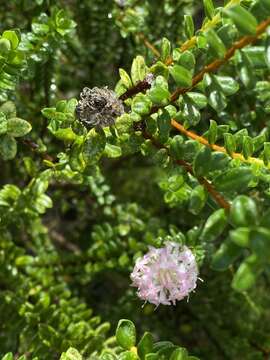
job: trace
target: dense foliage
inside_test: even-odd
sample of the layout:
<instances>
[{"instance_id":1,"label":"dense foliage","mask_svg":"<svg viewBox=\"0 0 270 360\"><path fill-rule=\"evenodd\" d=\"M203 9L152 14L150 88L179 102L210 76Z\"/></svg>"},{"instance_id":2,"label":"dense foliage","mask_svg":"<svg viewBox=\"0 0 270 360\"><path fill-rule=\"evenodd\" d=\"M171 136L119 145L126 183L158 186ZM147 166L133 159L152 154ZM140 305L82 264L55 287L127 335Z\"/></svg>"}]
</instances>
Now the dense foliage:
<instances>
[{"instance_id":1,"label":"dense foliage","mask_svg":"<svg viewBox=\"0 0 270 360\"><path fill-rule=\"evenodd\" d=\"M1 168L0 213L0 357L4 360L50 359L73 360L120 360L270 359L270 209L270 81L270 0L193 1L189 0L11 0L0 4L0 162ZM130 275L137 259L147 253L149 247L160 248L169 242L183 246L195 255L201 280L190 297L170 306L142 303L131 284Z\"/></svg>"}]
</instances>

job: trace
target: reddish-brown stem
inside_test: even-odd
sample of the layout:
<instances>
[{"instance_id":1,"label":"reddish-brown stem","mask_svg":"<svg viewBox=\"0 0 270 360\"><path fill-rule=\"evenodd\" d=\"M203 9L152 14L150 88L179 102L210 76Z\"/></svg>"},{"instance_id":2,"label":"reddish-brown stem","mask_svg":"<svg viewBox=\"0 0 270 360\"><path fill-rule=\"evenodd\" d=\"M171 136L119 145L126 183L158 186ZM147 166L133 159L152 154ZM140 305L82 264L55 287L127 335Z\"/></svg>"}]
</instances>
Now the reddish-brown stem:
<instances>
[{"instance_id":1,"label":"reddish-brown stem","mask_svg":"<svg viewBox=\"0 0 270 360\"><path fill-rule=\"evenodd\" d=\"M206 190L213 198L219 206L229 211L230 209L230 205L228 201L218 192L217 192L212 184L205 178L201 176L197 177L195 175L192 167L189 163L184 160L180 159L181 160L174 160L177 164L183 167L188 173L197 178L197 179L201 185L203 185ZM159 149L168 149L167 147L161 144L154 138L144 130L143 131L143 135L145 139L147 139L151 140L152 144Z\"/></svg>"},{"instance_id":2,"label":"reddish-brown stem","mask_svg":"<svg viewBox=\"0 0 270 360\"><path fill-rule=\"evenodd\" d=\"M200 183L200 184L204 186L207 191L214 199L219 205L221 207L227 210L230 210L230 205L228 201L218 192L215 189L211 183L205 178L200 176L201 177L197 177L197 179ZM193 176L195 177L192 167L190 164L183 160L175 160L176 163L185 168L185 170Z\"/></svg>"},{"instance_id":3,"label":"reddish-brown stem","mask_svg":"<svg viewBox=\"0 0 270 360\"><path fill-rule=\"evenodd\" d=\"M142 40L145 46L153 52L153 54L157 56L158 57L160 57L160 53L154 45L149 42L143 33L138 33L138 37Z\"/></svg>"},{"instance_id":4,"label":"reddish-brown stem","mask_svg":"<svg viewBox=\"0 0 270 360\"><path fill-rule=\"evenodd\" d=\"M259 159L255 157L251 157L251 156L246 158L240 153L234 152L228 153L225 147L220 146L215 144L210 144L208 140L202 136L198 135L193 131L187 130L184 126L173 119L171 121L171 126L178 130L179 131L186 136L192 139L197 141L202 144L212 149L212 150L222 152L228 154L231 158L235 159L239 159L240 161L252 164L258 164L258 165L267 167L264 163L262 159Z\"/></svg>"},{"instance_id":5,"label":"reddish-brown stem","mask_svg":"<svg viewBox=\"0 0 270 360\"><path fill-rule=\"evenodd\" d=\"M27 139L23 139L21 142L25 145L29 147L30 149L38 154L45 160L52 162L56 161L55 160L53 157L45 152L39 152L39 145L34 142L33 140Z\"/></svg>"},{"instance_id":6,"label":"reddish-brown stem","mask_svg":"<svg viewBox=\"0 0 270 360\"><path fill-rule=\"evenodd\" d=\"M171 103L175 101L179 96L186 93L194 88L203 78L206 73L212 73L216 71L230 59L235 54L236 50L241 49L257 40L257 39L266 29L270 24L270 18L269 18L258 25L255 36L245 36L233 44L231 48L227 50L225 56L221 59L214 60L214 61L207 65L193 78L191 86L186 88L179 88L175 90L170 99ZM120 100L125 100L133 96L150 88L150 85L144 80L137 84L132 88L128 89L124 94L120 96ZM151 110L151 114L157 112L160 107L155 105ZM166 64L170 66L173 62L172 58L169 58Z\"/></svg>"},{"instance_id":7,"label":"reddish-brown stem","mask_svg":"<svg viewBox=\"0 0 270 360\"><path fill-rule=\"evenodd\" d=\"M258 25L255 36L245 36L238 41L234 43L234 45L229 49L227 51L222 59L218 59L214 61L206 66L193 78L191 87L186 88L180 88L176 89L174 93L171 96L170 101L173 102L178 99L179 96L193 89L199 82L203 80L204 75L207 73L212 73L216 71L223 65L231 58L232 58L236 51L243 48L248 45L253 43L266 29L270 24L270 18Z\"/></svg>"},{"instance_id":8,"label":"reddish-brown stem","mask_svg":"<svg viewBox=\"0 0 270 360\"><path fill-rule=\"evenodd\" d=\"M139 81L135 86L129 89L123 94L118 98L123 101L124 101L140 92L142 92L148 89L150 89L151 85L151 83L145 79L143 81Z\"/></svg>"}]
</instances>

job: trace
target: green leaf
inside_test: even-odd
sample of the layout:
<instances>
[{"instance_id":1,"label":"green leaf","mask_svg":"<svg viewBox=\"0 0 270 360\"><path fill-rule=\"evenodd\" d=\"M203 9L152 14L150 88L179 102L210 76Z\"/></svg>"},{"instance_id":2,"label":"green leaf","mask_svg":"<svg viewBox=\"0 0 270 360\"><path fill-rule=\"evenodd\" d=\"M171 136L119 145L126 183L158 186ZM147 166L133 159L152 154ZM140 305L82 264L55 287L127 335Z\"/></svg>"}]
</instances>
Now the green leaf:
<instances>
[{"instance_id":1,"label":"green leaf","mask_svg":"<svg viewBox=\"0 0 270 360\"><path fill-rule=\"evenodd\" d=\"M4 356L1 360L13 360L14 359L12 353L10 352L5 355Z\"/></svg>"},{"instance_id":2,"label":"green leaf","mask_svg":"<svg viewBox=\"0 0 270 360\"><path fill-rule=\"evenodd\" d=\"M126 349L130 349L134 346L136 345L136 332L135 325L129 320L123 319L119 321L116 331L116 340L119 345L123 348Z\"/></svg>"},{"instance_id":3,"label":"green leaf","mask_svg":"<svg viewBox=\"0 0 270 360\"><path fill-rule=\"evenodd\" d=\"M254 150L253 142L252 138L248 136L244 136L242 139L242 152L244 156L245 159L248 159L253 154Z\"/></svg>"},{"instance_id":4,"label":"green leaf","mask_svg":"<svg viewBox=\"0 0 270 360\"><path fill-rule=\"evenodd\" d=\"M176 348L178 349L174 350L169 359L170 360L187 360L189 359L187 350L184 348Z\"/></svg>"},{"instance_id":5,"label":"green leaf","mask_svg":"<svg viewBox=\"0 0 270 360\"><path fill-rule=\"evenodd\" d=\"M2 56L6 56L7 55L11 48L11 44L9 40L7 39L1 38L0 41L0 53Z\"/></svg>"},{"instance_id":6,"label":"green leaf","mask_svg":"<svg viewBox=\"0 0 270 360\"><path fill-rule=\"evenodd\" d=\"M194 158L198 151L200 147L200 146L197 141L192 140L188 140L181 146L182 152L182 159L183 159L190 162L193 161Z\"/></svg>"},{"instance_id":7,"label":"green leaf","mask_svg":"<svg viewBox=\"0 0 270 360\"><path fill-rule=\"evenodd\" d=\"M223 134L228 132L230 128L229 125L218 125L217 132L217 137L218 139L222 139L223 138Z\"/></svg>"},{"instance_id":8,"label":"green leaf","mask_svg":"<svg viewBox=\"0 0 270 360\"><path fill-rule=\"evenodd\" d=\"M120 360L138 360L138 356L133 352L131 351L127 351L125 352L120 354L118 358Z\"/></svg>"},{"instance_id":9,"label":"green leaf","mask_svg":"<svg viewBox=\"0 0 270 360\"><path fill-rule=\"evenodd\" d=\"M20 137L25 135L30 132L32 128L30 124L25 120L18 118L10 118L9 120L8 118L7 131L10 136L16 137Z\"/></svg>"},{"instance_id":10,"label":"green leaf","mask_svg":"<svg viewBox=\"0 0 270 360\"><path fill-rule=\"evenodd\" d=\"M5 135L0 136L0 153L3 159L5 160L9 160L13 159L16 155L17 151L17 144L15 139L11 136L7 134Z\"/></svg>"},{"instance_id":11,"label":"green leaf","mask_svg":"<svg viewBox=\"0 0 270 360\"><path fill-rule=\"evenodd\" d=\"M259 260L257 256L253 254L243 261L235 274L233 278L232 285L233 289L237 291L242 292L247 290L252 287L255 283L257 278L261 271L261 265Z\"/></svg>"},{"instance_id":12,"label":"green leaf","mask_svg":"<svg viewBox=\"0 0 270 360\"><path fill-rule=\"evenodd\" d=\"M191 15L184 15L184 28L185 34L189 40L194 34L194 24L193 19Z\"/></svg>"},{"instance_id":13,"label":"green leaf","mask_svg":"<svg viewBox=\"0 0 270 360\"><path fill-rule=\"evenodd\" d=\"M181 159L183 156L183 151L184 153L183 146L184 140L182 136L180 135L176 135L171 139L170 140L170 152L174 158L179 159Z\"/></svg>"},{"instance_id":14,"label":"green leaf","mask_svg":"<svg viewBox=\"0 0 270 360\"><path fill-rule=\"evenodd\" d=\"M210 168L209 167L209 166L211 162L211 151L209 147L203 146L197 154L195 158L193 163L193 167L194 171L197 176L201 176L207 174Z\"/></svg>"},{"instance_id":15,"label":"green leaf","mask_svg":"<svg viewBox=\"0 0 270 360\"><path fill-rule=\"evenodd\" d=\"M160 360L160 358L158 354L152 353L154 354L147 354L145 360Z\"/></svg>"},{"instance_id":16,"label":"green leaf","mask_svg":"<svg viewBox=\"0 0 270 360\"><path fill-rule=\"evenodd\" d=\"M230 240L234 243L240 247L249 247L249 239L250 229L247 227L240 227L238 228L230 231L229 234Z\"/></svg>"},{"instance_id":17,"label":"green leaf","mask_svg":"<svg viewBox=\"0 0 270 360\"><path fill-rule=\"evenodd\" d=\"M33 264L34 260L34 258L32 256L28 255L24 255L17 257L15 261L16 266L25 266Z\"/></svg>"},{"instance_id":18,"label":"green leaf","mask_svg":"<svg viewBox=\"0 0 270 360\"><path fill-rule=\"evenodd\" d=\"M144 58L141 56L137 56L133 61L131 69L131 78L134 85L138 82L144 80L145 77L147 72L147 67L146 67Z\"/></svg>"},{"instance_id":19,"label":"green leaf","mask_svg":"<svg viewBox=\"0 0 270 360\"><path fill-rule=\"evenodd\" d=\"M177 65L175 65L169 69L170 73L178 86L181 87L190 87L192 84L192 75L191 71L188 70L182 66L175 64Z\"/></svg>"},{"instance_id":20,"label":"green leaf","mask_svg":"<svg viewBox=\"0 0 270 360\"><path fill-rule=\"evenodd\" d=\"M265 261L268 262L270 257L270 230L266 228L260 227L257 228L250 231L250 247L252 251L256 254L261 261Z\"/></svg>"},{"instance_id":21,"label":"green leaf","mask_svg":"<svg viewBox=\"0 0 270 360\"><path fill-rule=\"evenodd\" d=\"M202 241L206 241L209 242L214 241L217 237L221 235L225 228L227 223L227 217L224 209L219 209L210 215L205 224L201 235L200 237Z\"/></svg>"},{"instance_id":22,"label":"green leaf","mask_svg":"<svg viewBox=\"0 0 270 360\"><path fill-rule=\"evenodd\" d=\"M240 78L244 85L248 88L254 88L256 78L254 73L253 66L248 56L243 52L241 54L242 60L242 64L240 70Z\"/></svg>"},{"instance_id":23,"label":"green leaf","mask_svg":"<svg viewBox=\"0 0 270 360\"><path fill-rule=\"evenodd\" d=\"M211 266L214 270L219 271L223 271L227 269L232 264L233 264L236 259L241 255L242 251L242 249L238 246L229 240L225 240L218 250L213 256Z\"/></svg>"},{"instance_id":24,"label":"green leaf","mask_svg":"<svg viewBox=\"0 0 270 360\"><path fill-rule=\"evenodd\" d=\"M116 356L110 353L105 353L101 355L99 360L118 360Z\"/></svg>"},{"instance_id":25,"label":"green leaf","mask_svg":"<svg viewBox=\"0 0 270 360\"><path fill-rule=\"evenodd\" d=\"M76 25L76 23L68 17L66 11L62 9L60 9L54 13L55 23L56 26L55 27L56 31L62 36L69 34Z\"/></svg>"},{"instance_id":26,"label":"green leaf","mask_svg":"<svg viewBox=\"0 0 270 360\"><path fill-rule=\"evenodd\" d=\"M56 108L43 108L41 111L42 115L48 119L50 120L51 119L55 117L56 113Z\"/></svg>"},{"instance_id":27,"label":"green leaf","mask_svg":"<svg viewBox=\"0 0 270 360\"><path fill-rule=\"evenodd\" d=\"M270 12L270 1L268 0L260 0L260 3L264 6L266 10Z\"/></svg>"},{"instance_id":28,"label":"green leaf","mask_svg":"<svg viewBox=\"0 0 270 360\"><path fill-rule=\"evenodd\" d=\"M72 98L68 100L65 108L65 113L70 113L70 115L73 115L76 109L76 107L78 103L77 99L76 98Z\"/></svg>"},{"instance_id":29,"label":"green leaf","mask_svg":"<svg viewBox=\"0 0 270 360\"><path fill-rule=\"evenodd\" d=\"M201 34L197 36L196 37L198 49L207 49L208 45L207 39L206 38L204 34Z\"/></svg>"},{"instance_id":30,"label":"green leaf","mask_svg":"<svg viewBox=\"0 0 270 360\"><path fill-rule=\"evenodd\" d=\"M205 205L207 199L207 195L203 186L201 185L197 185L192 191L190 195L189 210L192 213L196 215L202 210Z\"/></svg>"},{"instance_id":31,"label":"green leaf","mask_svg":"<svg viewBox=\"0 0 270 360\"><path fill-rule=\"evenodd\" d=\"M61 356L60 360L81 360L83 359L79 352L74 348L72 348L72 347L68 349L67 352L63 353Z\"/></svg>"},{"instance_id":32,"label":"green leaf","mask_svg":"<svg viewBox=\"0 0 270 360\"><path fill-rule=\"evenodd\" d=\"M116 158L121 156L122 154L122 152L121 147L111 144L107 143L106 144L104 152L104 155L109 158Z\"/></svg>"},{"instance_id":33,"label":"green leaf","mask_svg":"<svg viewBox=\"0 0 270 360\"><path fill-rule=\"evenodd\" d=\"M168 341L159 341L154 344L154 352L158 352L163 349L170 348L172 348L174 346L172 342Z\"/></svg>"},{"instance_id":34,"label":"green leaf","mask_svg":"<svg viewBox=\"0 0 270 360\"><path fill-rule=\"evenodd\" d=\"M168 78L169 74L168 66L163 63L164 62L158 61L150 68L151 73L155 74L156 76L160 75L166 77L164 78Z\"/></svg>"},{"instance_id":35,"label":"green leaf","mask_svg":"<svg viewBox=\"0 0 270 360\"><path fill-rule=\"evenodd\" d=\"M248 136L248 130L245 128L244 128L240 130L233 135L236 142L237 146L241 148L242 144L242 140L244 136Z\"/></svg>"},{"instance_id":36,"label":"green leaf","mask_svg":"<svg viewBox=\"0 0 270 360\"><path fill-rule=\"evenodd\" d=\"M270 160L270 142L265 142L264 145L263 156L263 160L265 164L265 165L269 165L268 164Z\"/></svg>"},{"instance_id":37,"label":"green leaf","mask_svg":"<svg viewBox=\"0 0 270 360\"><path fill-rule=\"evenodd\" d=\"M209 171L216 171L225 169L230 161L229 157L225 153L216 151L211 154L211 162L209 165Z\"/></svg>"},{"instance_id":38,"label":"green leaf","mask_svg":"<svg viewBox=\"0 0 270 360\"><path fill-rule=\"evenodd\" d=\"M193 53L187 50L185 51L180 53L179 57L177 61L178 65L182 66L183 67L188 70L190 70L192 75L193 75L195 65L196 61L194 56Z\"/></svg>"},{"instance_id":39,"label":"green leaf","mask_svg":"<svg viewBox=\"0 0 270 360\"><path fill-rule=\"evenodd\" d=\"M220 112L227 106L227 101L225 96L222 92L215 90L213 91L211 91L208 101L210 106L219 113Z\"/></svg>"},{"instance_id":40,"label":"green leaf","mask_svg":"<svg viewBox=\"0 0 270 360\"><path fill-rule=\"evenodd\" d=\"M82 152L83 158L88 165L92 164L98 161L102 155L105 148L106 142L106 138L104 133L102 132L96 132L96 130L92 128L89 132L85 141L82 148Z\"/></svg>"},{"instance_id":41,"label":"green leaf","mask_svg":"<svg viewBox=\"0 0 270 360\"><path fill-rule=\"evenodd\" d=\"M122 82L124 86L128 89L131 87L132 87L132 82L128 74L125 70L120 68L119 70L119 74Z\"/></svg>"},{"instance_id":42,"label":"green leaf","mask_svg":"<svg viewBox=\"0 0 270 360\"><path fill-rule=\"evenodd\" d=\"M194 104L193 106L193 102L188 100L188 99L186 96L185 99L186 100L184 104L183 111L178 112L175 117L178 120L183 121L184 119L184 127L189 128L187 127L194 126L200 121L201 116L200 112Z\"/></svg>"},{"instance_id":43,"label":"green leaf","mask_svg":"<svg viewBox=\"0 0 270 360\"><path fill-rule=\"evenodd\" d=\"M146 355L152 352L153 348L153 337L151 333L147 332L143 335L143 336L138 344L137 348L138 350L138 354L140 358L140 359L145 360Z\"/></svg>"},{"instance_id":44,"label":"green leaf","mask_svg":"<svg viewBox=\"0 0 270 360\"><path fill-rule=\"evenodd\" d=\"M208 100L207 102L207 98L204 94L196 92L188 92L186 95L194 104L198 109L202 109L207 106Z\"/></svg>"},{"instance_id":45,"label":"green leaf","mask_svg":"<svg viewBox=\"0 0 270 360\"><path fill-rule=\"evenodd\" d=\"M215 178L214 181L215 187L216 185L217 190L222 191L227 191L231 192L244 191L247 189L250 182L253 179L252 170L246 167L237 167L239 168L235 168L229 169Z\"/></svg>"},{"instance_id":46,"label":"green leaf","mask_svg":"<svg viewBox=\"0 0 270 360\"><path fill-rule=\"evenodd\" d=\"M117 130L118 135L120 136L124 134L129 132L132 128L133 121L132 120L130 114L126 113L124 113L124 114L117 118L115 126Z\"/></svg>"},{"instance_id":47,"label":"green leaf","mask_svg":"<svg viewBox=\"0 0 270 360\"><path fill-rule=\"evenodd\" d=\"M133 109L131 110L140 115L145 115L149 113L152 105L151 101L148 97L147 95L141 94L137 94L133 99L131 108Z\"/></svg>"},{"instance_id":48,"label":"green leaf","mask_svg":"<svg viewBox=\"0 0 270 360\"><path fill-rule=\"evenodd\" d=\"M86 164L83 157L82 150L82 145L79 143L75 142L72 147L69 156L69 164L72 170L75 171L83 172L86 166Z\"/></svg>"},{"instance_id":49,"label":"green leaf","mask_svg":"<svg viewBox=\"0 0 270 360\"><path fill-rule=\"evenodd\" d=\"M7 122L6 115L2 112L0 112L0 135L2 135L6 133L7 131Z\"/></svg>"},{"instance_id":50,"label":"green leaf","mask_svg":"<svg viewBox=\"0 0 270 360\"><path fill-rule=\"evenodd\" d=\"M157 120L157 124L159 132L159 140L164 143L165 142L167 141L171 130L171 119L170 115L168 111L164 110L158 117Z\"/></svg>"},{"instance_id":51,"label":"green leaf","mask_svg":"<svg viewBox=\"0 0 270 360\"><path fill-rule=\"evenodd\" d=\"M151 101L155 104L161 105L165 105L167 104L170 97L170 92L165 88L160 87L156 86L149 91L149 96Z\"/></svg>"},{"instance_id":52,"label":"green leaf","mask_svg":"<svg viewBox=\"0 0 270 360\"><path fill-rule=\"evenodd\" d=\"M2 38L7 39L10 41L13 51L14 50L18 47L20 40L17 34L19 34L16 31L12 30L6 30L8 31L4 31L2 35Z\"/></svg>"},{"instance_id":53,"label":"green leaf","mask_svg":"<svg viewBox=\"0 0 270 360\"><path fill-rule=\"evenodd\" d=\"M205 34L206 37L210 48L213 51L214 55L218 57L219 58L223 58L226 52L226 48L222 41L217 34L213 29L209 29Z\"/></svg>"},{"instance_id":54,"label":"green leaf","mask_svg":"<svg viewBox=\"0 0 270 360\"><path fill-rule=\"evenodd\" d=\"M54 136L60 140L69 142L73 142L76 138L77 135L75 134L71 128L61 128L55 131L54 131L50 128L49 128L51 132L52 132Z\"/></svg>"},{"instance_id":55,"label":"green leaf","mask_svg":"<svg viewBox=\"0 0 270 360\"><path fill-rule=\"evenodd\" d=\"M11 101L8 101L6 102L0 106L0 112L3 112L6 116L7 119L14 117L16 117L16 108L15 104Z\"/></svg>"},{"instance_id":56,"label":"green leaf","mask_svg":"<svg viewBox=\"0 0 270 360\"><path fill-rule=\"evenodd\" d=\"M161 61L166 62L167 58L170 56L171 50L171 46L170 42L167 38L163 38L162 40L161 49Z\"/></svg>"},{"instance_id":57,"label":"green leaf","mask_svg":"<svg viewBox=\"0 0 270 360\"><path fill-rule=\"evenodd\" d=\"M34 22L35 20L32 23L32 29L33 33L37 34L38 35L43 35L47 34L50 30L50 28L47 24L37 23L39 22Z\"/></svg>"},{"instance_id":58,"label":"green leaf","mask_svg":"<svg viewBox=\"0 0 270 360\"><path fill-rule=\"evenodd\" d=\"M209 143L211 144L215 144L217 140L217 136L218 130L216 121L212 120L210 120L210 125L207 136L208 140Z\"/></svg>"},{"instance_id":59,"label":"green leaf","mask_svg":"<svg viewBox=\"0 0 270 360\"><path fill-rule=\"evenodd\" d=\"M265 47L263 46L253 46L243 49L243 53L245 53L249 59L252 66L256 68L257 69L265 69L267 65L267 61L265 51Z\"/></svg>"},{"instance_id":60,"label":"green leaf","mask_svg":"<svg viewBox=\"0 0 270 360\"><path fill-rule=\"evenodd\" d=\"M173 345L167 345L169 346L164 347L158 351L159 359L165 359L163 360L170 358L170 357L174 351L176 348L177 350L177 346Z\"/></svg>"},{"instance_id":61,"label":"green leaf","mask_svg":"<svg viewBox=\"0 0 270 360\"><path fill-rule=\"evenodd\" d=\"M224 146L228 154L231 155L236 151L236 141L234 136L230 133L224 133Z\"/></svg>"},{"instance_id":62,"label":"green leaf","mask_svg":"<svg viewBox=\"0 0 270 360\"><path fill-rule=\"evenodd\" d=\"M229 96L235 94L239 89L239 85L237 81L236 81L232 78L228 76L220 76L214 75L213 77L218 84L221 88L222 92L227 96Z\"/></svg>"},{"instance_id":63,"label":"green leaf","mask_svg":"<svg viewBox=\"0 0 270 360\"><path fill-rule=\"evenodd\" d=\"M252 35L256 34L257 21L255 17L247 10L241 6L240 5L236 5L228 8L224 9L223 8L224 13L229 16L234 23L238 29L238 30L244 34Z\"/></svg>"},{"instance_id":64,"label":"green leaf","mask_svg":"<svg viewBox=\"0 0 270 360\"><path fill-rule=\"evenodd\" d=\"M168 84L166 79L162 76L157 76L148 93L148 95L150 99L153 103L161 105L165 105L167 104L170 97L170 93L168 90Z\"/></svg>"},{"instance_id":65,"label":"green leaf","mask_svg":"<svg viewBox=\"0 0 270 360\"><path fill-rule=\"evenodd\" d=\"M212 19L215 13L215 10L212 0L203 0L204 9L206 16L210 19Z\"/></svg>"},{"instance_id":66,"label":"green leaf","mask_svg":"<svg viewBox=\"0 0 270 360\"><path fill-rule=\"evenodd\" d=\"M254 200L249 197L245 195L240 195L235 198L232 204L230 214L230 219L235 226L248 226L251 224L255 225L257 223L258 219L258 213L256 204Z\"/></svg>"},{"instance_id":67,"label":"green leaf","mask_svg":"<svg viewBox=\"0 0 270 360\"><path fill-rule=\"evenodd\" d=\"M253 147L254 152L259 151L257 150L261 150L262 146L263 148L265 141L266 143L267 136L265 132L262 132L262 133L255 137L254 137L252 141Z\"/></svg>"},{"instance_id":68,"label":"green leaf","mask_svg":"<svg viewBox=\"0 0 270 360\"><path fill-rule=\"evenodd\" d=\"M126 87L120 79L116 84L114 88L114 91L118 97L125 93L127 89Z\"/></svg>"}]
</instances>

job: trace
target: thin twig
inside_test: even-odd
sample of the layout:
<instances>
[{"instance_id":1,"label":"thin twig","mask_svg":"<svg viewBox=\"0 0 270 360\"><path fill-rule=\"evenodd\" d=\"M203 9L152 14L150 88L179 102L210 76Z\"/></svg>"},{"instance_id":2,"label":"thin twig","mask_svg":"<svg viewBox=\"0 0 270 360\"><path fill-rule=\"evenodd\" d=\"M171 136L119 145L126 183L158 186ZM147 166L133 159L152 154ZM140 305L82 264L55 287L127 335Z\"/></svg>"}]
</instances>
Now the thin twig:
<instances>
[{"instance_id":1,"label":"thin twig","mask_svg":"<svg viewBox=\"0 0 270 360\"><path fill-rule=\"evenodd\" d=\"M203 26L196 32L200 34L205 32L219 23L222 19L220 12L219 13L215 15L212 19L207 20L203 25ZM195 46L197 42L197 35L194 35L180 46L180 51L183 52ZM240 0L230 0L224 7L224 9L229 8L240 3L242 1ZM168 65L172 64L173 60L172 58L169 58L167 63L165 64Z\"/></svg>"},{"instance_id":2,"label":"thin twig","mask_svg":"<svg viewBox=\"0 0 270 360\"><path fill-rule=\"evenodd\" d=\"M174 102L179 96L184 94L193 89L203 78L206 73L212 73L216 71L230 59L235 54L236 50L241 49L257 40L260 35L265 31L270 24L270 18L269 18L258 25L255 36L245 36L233 44L231 48L228 49L224 57L221 59L214 60L214 61L207 65L193 78L191 86L186 88L177 88L170 98L170 103ZM120 97L121 100L125 100L133 96L150 88L148 81L143 80L137 84L133 87L129 89L123 94ZM151 108L150 114L157 112L163 106L155 106ZM172 58L167 65L171 65L173 61Z\"/></svg>"},{"instance_id":3,"label":"thin twig","mask_svg":"<svg viewBox=\"0 0 270 360\"><path fill-rule=\"evenodd\" d=\"M144 90L150 89L151 85L151 83L146 79L142 80L144 81L140 81L135 85L137 86L132 87L129 89L123 94L118 98L123 101L127 100L127 99L132 97L138 93L141 92L146 91Z\"/></svg>"},{"instance_id":4,"label":"thin twig","mask_svg":"<svg viewBox=\"0 0 270 360\"><path fill-rule=\"evenodd\" d=\"M228 154L231 158L235 159L239 159L240 161L253 164L257 164L265 167L270 168L270 166L266 166L263 161L263 160L253 157L249 157L245 158L241 153L234 152L230 153L227 152L226 148L215 144L210 144L207 139L201 136L196 134L195 132L185 129L183 125L172 119L171 122L171 126L178 130L179 131L186 136L194 140L196 140L203 145L204 145L212 149L212 150L222 152Z\"/></svg>"},{"instance_id":5,"label":"thin twig","mask_svg":"<svg viewBox=\"0 0 270 360\"><path fill-rule=\"evenodd\" d=\"M77 254L81 254L81 250L77 245L73 243L68 241L64 236L55 230L51 230L50 233L52 240L59 244L61 247L67 250Z\"/></svg>"},{"instance_id":6,"label":"thin twig","mask_svg":"<svg viewBox=\"0 0 270 360\"><path fill-rule=\"evenodd\" d=\"M24 139L20 142L30 148L31 150L39 155L45 160L52 162L55 162L55 160L52 156L45 152L40 152L39 149L40 148L39 145L32 140L30 139Z\"/></svg>"},{"instance_id":7,"label":"thin twig","mask_svg":"<svg viewBox=\"0 0 270 360\"><path fill-rule=\"evenodd\" d=\"M189 163L184 160L174 160L177 164L183 167L188 173L194 177L196 177L200 184L204 186L204 187L207 191L213 198L219 206L227 210L230 210L230 205L228 201L221 195L207 179L201 176L197 177L195 175L192 167ZM152 144L156 147L160 149L168 149L167 147L161 144L154 138L144 130L142 132L145 139L147 139L151 140Z\"/></svg>"},{"instance_id":8,"label":"thin twig","mask_svg":"<svg viewBox=\"0 0 270 360\"><path fill-rule=\"evenodd\" d=\"M144 45L153 52L153 54L157 56L158 57L160 57L160 53L156 47L152 44L147 39L143 33L139 33L137 34L139 38L143 41Z\"/></svg>"},{"instance_id":9,"label":"thin twig","mask_svg":"<svg viewBox=\"0 0 270 360\"><path fill-rule=\"evenodd\" d=\"M238 41L234 43L234 45L229 49L227 51L222 59L218 59L212 62L206 66L193 78L191 86L186 88L180 88L176 89L174 93L171 95L170 102L173 102L178 99L179 95L184 94L193 89L197 84L203 80L203 78L206 73L211 73L215 72L231 58L232 58L236 51L243 48L248 45L252 44L267 28L270 24L270 18L267 19L257 26L256 34L253 36L245 36Z\"/></svg>"}]
</instances>

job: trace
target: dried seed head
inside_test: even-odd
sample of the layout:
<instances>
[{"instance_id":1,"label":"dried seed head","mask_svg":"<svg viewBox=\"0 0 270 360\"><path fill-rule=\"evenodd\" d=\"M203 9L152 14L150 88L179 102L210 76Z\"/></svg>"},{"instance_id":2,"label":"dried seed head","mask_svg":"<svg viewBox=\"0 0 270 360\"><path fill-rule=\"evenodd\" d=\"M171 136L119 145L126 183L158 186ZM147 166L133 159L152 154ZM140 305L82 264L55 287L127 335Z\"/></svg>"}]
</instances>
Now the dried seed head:
<instances>
[{"instance_id":1,"label":"dried seed head","mask_svg":"<svg viewBox=\"0 0 270 360\"><path fill-rule=\"evenodd\" d=\"M88 130L94 127L103 127L110 126L114 124L116 118L124 113L124 107L121 101L119 100L114 92L106 87L102 88L95 87L91 89L85 87L80 95L80 99L76 108L76 114L78 118Z\"/></svg>"}]
</instances>

